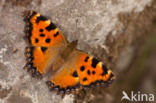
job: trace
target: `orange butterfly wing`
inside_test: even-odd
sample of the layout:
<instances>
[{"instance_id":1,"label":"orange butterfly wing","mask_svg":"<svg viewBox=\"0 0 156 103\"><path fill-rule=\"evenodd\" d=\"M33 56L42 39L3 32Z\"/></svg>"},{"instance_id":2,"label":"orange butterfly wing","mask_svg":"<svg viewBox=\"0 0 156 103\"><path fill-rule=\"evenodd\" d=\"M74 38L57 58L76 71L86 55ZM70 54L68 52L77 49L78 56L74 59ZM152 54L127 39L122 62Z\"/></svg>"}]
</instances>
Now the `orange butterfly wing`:
<instances>
[{"instance_id":1,"label":"orange butterfly wing","mask_svg":"<svg viewBox=\"0 0 156 103\"><path fill-rule=\"evenodd\" d=\"M34 11L27 11L25 15L26 15L25 19L26 23L25 32L30 46L26 48L27 63L25 67L26 68L31 72L33 76L41 77L41 73L42 74L46 73L47 70L54 60L59 53L61 49L63 49L65 46L67 44L65 39L61 33L55 25L50 20L45 17Z\"/></svg>"},{"instance_id":2,"label":"orange butterfly wing","mask_svg":"<svg viewBox=\"0 0 156 103\"><path fill-rule=\"evenodd\" d=\"M80 84L86 87L92 85L92 84L101 83L107 83L111 82L114 78L113 79L113 74L111 70L109 69L107 69L107 68L103 63L99 61L95 58L84 53L81 53L81 55L79 55L79 60L77 60L77 63L76 67L79 77L80 80Z\"/></svg>"},{"instance_id":3,"label":"orange butterfly wing","mask_svg":"<svg viewBox=\"0 0 156 103\"><path fill-rule=\"evenodd\" d=\"M85 53L78 51L74 51L69 57L65 64L61 67L59 71L58 71L51 77L50 81L47 82L48 87L52 90L58 90L58 92L63 94L65 93L69 93L80 87L88 87L95 84L102 83L109 84L113 81L114 77L114 76L111 70L106 68L105 65L104 65L96 59L92 57Z\"/></svg>"},{"instance_id":4,"label":"orange butterfly wing","mask_svg":"<svg viewBox=\"0 0 156 103\"><path fill-rule=\"evenodd\" d=\"M32 75L33 76L41 78L43 73L44 74L45 74L49 68L54 67L55 73L51 76L50 81L46 81L48 86L51 90L57 90L60 94L70 93L71 91L75 91L76 88L83 87L88 87L92 85L101 83L108 84L112 82L114 78L114 76L111 70L106 68L101 62L85 53L75 50L70 53L72 54L69 53L70 49L68 49L68 45L65 39L61 33L55 25L46 18L38 13L33 11L30 11L26 12L26 16L27 15L25 19L26 23L25 32L29 43L29 47L26 48L26 51L27 63L25 67ZM68 51L67 55L64 55L66 51L67 50Z\"/></svg>"}]
</instances>

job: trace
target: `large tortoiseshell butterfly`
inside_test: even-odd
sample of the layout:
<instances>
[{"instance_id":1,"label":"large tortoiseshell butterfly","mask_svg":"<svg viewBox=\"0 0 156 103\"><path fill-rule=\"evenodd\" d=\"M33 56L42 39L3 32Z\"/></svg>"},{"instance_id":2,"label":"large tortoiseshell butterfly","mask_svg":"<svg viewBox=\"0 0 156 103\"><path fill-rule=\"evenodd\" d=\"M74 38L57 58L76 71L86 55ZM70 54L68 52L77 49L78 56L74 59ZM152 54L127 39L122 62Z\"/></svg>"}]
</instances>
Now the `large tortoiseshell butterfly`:
<instances>
[{"instance_id":1,"label":"large tortoiseshell butterfly","mask_svg":"<svg viewBox=\"0 0 156 103\"><path fill-rule=\"evenodd\" d=\"M25 67L31 74L34 77L40 78L45 74L51 70L53 71L50 78L46 83L50 90L57 90L59 94L65 95L63 94L67 93L70 93L76 90L78 90L77 88L89 87L93 85L102 84L109 84L113 81L114 77L114 76L111 70L107 68L104 64L91 56L81 51L76 49L76 42L68 43L65 39L62 34L56 26L56 25L51 22L50 20L45 17L34 11L26 11L25 14L25 19L24 19L26 23L25 31L29 46L27 47L26 48L26 52L25 52L27 60L27 63Z\"/></svg>"}]
</instances>

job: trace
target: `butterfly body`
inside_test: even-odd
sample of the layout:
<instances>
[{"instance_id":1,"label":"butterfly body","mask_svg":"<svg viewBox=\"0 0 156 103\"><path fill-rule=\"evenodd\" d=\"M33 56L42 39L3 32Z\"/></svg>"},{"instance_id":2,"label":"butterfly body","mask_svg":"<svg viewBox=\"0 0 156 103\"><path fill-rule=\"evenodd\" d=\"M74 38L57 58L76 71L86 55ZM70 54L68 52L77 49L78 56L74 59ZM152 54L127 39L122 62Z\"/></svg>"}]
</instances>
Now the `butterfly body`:
<instances>
[{"instance_id":1,"label":"butterfly body","mask_svg":"<svg viewBox=\"0 0 156 103\"><path fill-rule=\"evenodd\" d=\"M76 41L69 43L66 41L62 34L56 26L50 20L45 17L34 11L28 11L27 10L25 19L26 23L25 31L29 46L26 49L26 53L27 63L25 67L34 77L40 78L51 70L54 72L46 83L50 89L51 90L55 90L62 94L69 93L73 91L78 90L77 88L89 87L93 85L105 84L109 84L114 80L114 76L111 70L107 68L104 64L88 54L76 49L77 41Z\"/></svg>"}]
</instances>

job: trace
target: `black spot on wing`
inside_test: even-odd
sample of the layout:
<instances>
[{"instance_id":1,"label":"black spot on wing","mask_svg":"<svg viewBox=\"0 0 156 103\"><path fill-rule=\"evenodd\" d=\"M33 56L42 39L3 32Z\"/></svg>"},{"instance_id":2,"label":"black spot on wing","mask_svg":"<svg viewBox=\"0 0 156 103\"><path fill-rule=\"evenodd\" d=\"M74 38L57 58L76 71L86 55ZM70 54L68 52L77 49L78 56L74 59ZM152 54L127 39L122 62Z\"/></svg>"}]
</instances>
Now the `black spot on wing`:
<instances>
[{"instance_id":1,"label":"black spot on wing","mask_svg":"<svg viewBox=\"0 0 156 103\"><path fill-rule=\"evenodd\" d=\"M46 30L50 31L56 29L56 25L51 22L49 25L49 26L46 27Z\"/></svg>"},{"instance_id":2,"label":"black spot on wing","mask_svg":"<svg viewBox=\"0 0 156 103\"><path fill-rule=\"evenodd\" d=\"M88 75L92 74L90 72L90 70L87 71Z\"/></svg>"},{"instance_id":3,"label":"black spot on wing","mask_svg":"<svg viewBox=\"0 0 156 103\"><path fill-rule=\"evenodd\" d=\"M40 34L40 37L45 37L45 34Z\"/></svg>"},{"instance_id":4,"label":"black spot on wing","mask_svg":"<svg viewBox=\"0 0 156 103\"><path fill-rule=\"evenodd\" d=\"M80 68L81 71L84 71L85 69L84 65L83 67L82 65Z\"/></svg>"},{"instance_id":5,"label":"black spot on wing","mask_svg":"<svg viewBox=\"0 0 156 103\"><path fill-rule=\"evenodd\" d=\"M78 77L78 75L76 71L74 71L72 75L74 77Z\"/></svg>"},{"instance_id":6,"label":"black spot on wing","mask_svg":"<svg viewBox=\"0 0 156 103\"><path fill-rule=\"evenodd\" d=\"M87 62L89 58L89 56L87 56L84 61Z\"/></svg>"},{"instance_id":7,"label":"black spot on wing","mask_svg":"<svg viewBox=\"0 0 156 103\"><path fill-rule=\"evenodd\" d=\"M44 52L49 48L46 47L41 47L42 52Z\"/></svg>"},{"instance_id":8,"label":"black spot on wing","mask_svg":"<svg viewBox=\"0 0 156 103\"><path fill-rule=\"evenodd\" d=\"M108 71L107 67L104 65L102 65L103 73L101 75L103 76L109 72L106 71Z\"/></svg>"},{"instance_id":9,"label":"black spot on wing","mask_svg":"<svg viewBox=\"0 0 156 103\"><path fill-rule=\"evenodd\" d=\"M43 32L43 29L38 30L41 32Z\"/></svg>"},{"instance_id":10,"label":"black spot on wing","mask_svg":"<svg viewBox=\"0 0 156 103\"><path fill-rule=\"evenodd\" d=\"M100 62L95 58L92 59L92 64L91 64L93 68L96 68L96 65Z\"/></svg>"},{"instance_id":11,"label":"black spot on wing","mask_svg":"<svg viewBox=\"0 0 156 103\"><path fill-rule=\"evenodd\" d=\"M39 16L38 18L37 16L36 23L39 23L39 21L44 21L49 20L47 18L43 16Z\"/></svg>"},{"instance_id":12,"label":"black spot on wing","mask_svg":"<svg viewBox=\"0 0 156 103\"><path fill-rule=\"evenodd\" d=\"M46 43L50 43L51 39L49 38L48 37L45 41Z\"/></svg>"},{"instance_id":13,"label":"black spot on wing","mask_svg":"<svg viewBox=\"0 0 156 103\"><path fill-rule=\"evenodd\" d=\"M84 76L83 81L87 81L87 78L85 77Z\"/></svg>"},{"instance_id":14,"label":"black spot on wing","mask_svg":"<svg viewBox=\"0 0 156 103\"><path fill-rule=\"evenodd\" d=\"M54 34L54 37L57 37L59 34L59 32L56 32L56 34Z\"/></svg>"},{"instance_id":15,"label":"black spot on wing","mask_svg":"<svg viewBox=\"0 0 156 103\"><path fill-rule=\"evenodd\" d=\"M94 71L92 71L93 76L96 72Z\"/></svg>"},{"instance_id":16,"label":"black spot on wing","mask_svg":"<svg viewBox=\"0 0 156 103\"><path fill-rule=\"evenodd\" d=\"M38 38L35 38L35 43L38 43L39 42Z\"/></svg>"}]
</instances>

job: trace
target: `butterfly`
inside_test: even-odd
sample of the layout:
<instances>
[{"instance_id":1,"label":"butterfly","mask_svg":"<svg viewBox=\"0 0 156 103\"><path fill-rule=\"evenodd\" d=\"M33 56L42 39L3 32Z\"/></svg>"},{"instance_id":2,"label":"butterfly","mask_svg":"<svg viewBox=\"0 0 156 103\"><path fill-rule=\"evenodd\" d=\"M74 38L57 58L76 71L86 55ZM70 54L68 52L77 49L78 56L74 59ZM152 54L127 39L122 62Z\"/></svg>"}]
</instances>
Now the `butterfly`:
<instances>
[{"instance_id":1,"label":"butterfly","mask_svg":"<svg viewBox=\"0 0 156 103\"><path fill-rule=\"evenodd\" d=\"M55 90L60 94L64 95L67 93L71 93L75 91L79 90L79 88L82 88L94 86L101 84L110 84L114 79L114 75L111 70L107 68L104 64L92 56L82 51L76 49L77 42L76 41L69 43L66 40L64 36L57 27L57 26L44 16L37 12L31 10L25 12L25 16L24 20L26 23L25 28L25 32L28 45L25 50L26 60L27 62L24 68L33 76L31 77L42 78L45 74L49 73L51 77L49 79L46 83L49 89L51 90Z\"/></svg>"}]
</instances>

